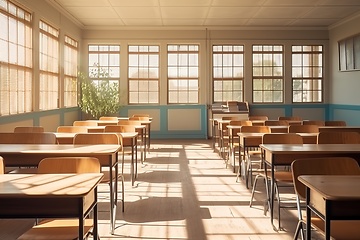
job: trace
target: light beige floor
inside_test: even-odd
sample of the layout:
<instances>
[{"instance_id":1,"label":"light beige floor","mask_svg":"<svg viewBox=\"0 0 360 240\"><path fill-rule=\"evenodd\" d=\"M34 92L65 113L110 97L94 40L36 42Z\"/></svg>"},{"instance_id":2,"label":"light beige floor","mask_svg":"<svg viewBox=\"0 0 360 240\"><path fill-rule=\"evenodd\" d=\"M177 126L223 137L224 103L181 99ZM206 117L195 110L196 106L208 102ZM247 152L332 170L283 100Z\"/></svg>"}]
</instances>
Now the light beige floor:
<instances>
[{"instance_id":1,"label":"light beige floor","mask_svg":"<svg viewBox=\"0 0 360 240\"><path fill-rule=\"evenodd\" d=\"M263 215L263 193L257 193L253 208L248 207L251 191L245 187L244 183L235 181L236 177L230 168L225 168L224 162L217 153L211 150L211 140L152 140L151 150L146 161L143 165L139 164L139 175L133 188L129 181L129 163L126 164L126 187L125 212L121 212L120 203L117 212L116 228L114 236L109 233L109 212L108 185L100 186L99 207L99 228L101 240L126 239L190 239L194 240L237 239L268 240L273 239L292 239L297 222L296 210L281 210L283 231L275 232L270 223L269 216ZM31 225L30 221L18 221L0 220L0 239L7 240L12 240ZM263 186L258 189L263 191Z\"/></svg>"}]
</instances>

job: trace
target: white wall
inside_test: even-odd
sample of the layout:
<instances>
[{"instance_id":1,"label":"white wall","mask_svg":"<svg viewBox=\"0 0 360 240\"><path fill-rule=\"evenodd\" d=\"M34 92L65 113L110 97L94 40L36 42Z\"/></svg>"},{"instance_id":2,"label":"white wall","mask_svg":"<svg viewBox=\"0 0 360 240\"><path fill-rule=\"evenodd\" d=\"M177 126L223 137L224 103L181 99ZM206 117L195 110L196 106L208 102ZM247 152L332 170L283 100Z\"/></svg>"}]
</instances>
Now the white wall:
<instances>
[{"instance_id":1,"label":"white wall","mask_svg":"<svg viewBox=\"0 0 360 240\"><path fill-rule=\"evenodd\" d=\"M335 104L358 105L360 104L360 96L359 92L360 86L360 71L339 72L339 58L338 41L351 36L355 35L360 34L360 16L355 18L333 28L329 32L330 40L329 44L330 48L330 82L330 103Z\"/></svg>"}]
</instances>

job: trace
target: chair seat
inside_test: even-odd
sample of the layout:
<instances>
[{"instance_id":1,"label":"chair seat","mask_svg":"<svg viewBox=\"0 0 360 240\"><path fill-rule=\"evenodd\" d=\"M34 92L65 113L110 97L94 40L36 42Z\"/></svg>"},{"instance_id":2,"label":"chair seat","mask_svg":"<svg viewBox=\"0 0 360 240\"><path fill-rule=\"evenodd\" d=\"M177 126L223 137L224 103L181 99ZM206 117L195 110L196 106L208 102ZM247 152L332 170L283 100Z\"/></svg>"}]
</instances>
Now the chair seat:
<instances>
[{"instance_id":1,"label":"chair seat","mask_svg":"<svg viewBox=\"0 0 360 240\"><path fill-rule=\"evenodd\" d=\"M18 240L71 240L78 239L78 219L58 219L54 220L49 219L42 221L37 225L33 226L33 227L18 238ZM88 233L92 229L93 223L93 219L85 219L84 224L84 233Z\"/></svg>"}]
</instances>

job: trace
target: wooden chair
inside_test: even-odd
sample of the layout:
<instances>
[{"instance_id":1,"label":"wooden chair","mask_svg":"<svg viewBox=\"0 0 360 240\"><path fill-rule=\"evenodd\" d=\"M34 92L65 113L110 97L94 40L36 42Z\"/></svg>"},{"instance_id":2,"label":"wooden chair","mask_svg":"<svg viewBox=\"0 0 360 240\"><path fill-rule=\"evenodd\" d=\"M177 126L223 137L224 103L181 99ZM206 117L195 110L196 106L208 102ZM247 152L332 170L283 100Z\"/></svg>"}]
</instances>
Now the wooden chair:
<instances>
[{"instance_id":1,"label":"wooden chair","mask_svg":"<svg viewBox=\"0 0 360 240\"><path fill-rule=\"evenodd\" d=\"M135 126L136 125L107 125L109 126L105 126L104 132L111 133L120 133L133 132L137 132ZM131 142L131 139L121 138L121 134L120 137L122 141L122 164L123 166L124 164L125 158L124 160L125 155L130 155L131 153L131 148L130 150L128 149L132 147L130 140ZM123 171L124 167L124 165L122 169Z\"/></svg>"},{"instance_id":2,"label":"wooden chair","mask_svg":"<svg viewBox=\"0 0 360 240\"><path fill-rule=\"evenodd\" d=\"M278 120L282 120L297 121L302 121L302 118L298 116L280 116L279 115Z\"/></svg>"},{"instance_id":3,"label":"wooden chair","mask_svg":"<svg viewBox=\"0 0 360 240\"><path fill-rule=\"evenodd\" d=\"M57 132L68 133L87 133L88 131L88 129L84 126L60 126L57 128Z\"/></svg>"},{"instance_id":4,"label":"wooden chair","mask_svg":"<svg viewBox=\"0 0 360 240\"><path fill-rule=\"evenodd\" d=\"M18 126L14 128L14 132L18 133L22 133L39 132L44 132L44 128L40 126Z\"/></svg>"},{"instance_id":5,"label":"wooden chair","mask_svg":"<svg viewBox=\"0 0 360 240\"><path fill-rule=\"evenodd\" d=\"M279 187L293 187L292 175L291 171L282 170L278 170L274 172L274 180L275 184L278 203L278 226L280 230L280 210L283 206L282 207L280 196ZM262 142L265 144L303 144L303 139L300 135L293 133L286 133L282 134L264 134ZM267 202L270 198L268 195L269 191L268 190L268 183L271 179L269 175L271 171L267 172L264 172L263 167L255 178L252 191L250 202L250 207L251 207L256 188L257 182L260 178L264 179L266 188ZM266 208L263 210L266 211ZM268 205L269 207L269 202Z\"/></svg>"},{"instance_id":6,"label":"wooden chair","mask_svg":"<svg viewBox=\"0 0 360 240\"><path fill-rule=\"evenodd\" d=\"M74 137L73 143L76 144L112 144L121 145L122 147L122 143L121 139L118 134L114 133L77 133ZM122 169L120 174L118 174L119 179L120 178L122 186L122 210L124 213L124 189L125 191L124 182L123 169ZM104 173L104 177L101 183L105 183L110 184L110 172L106 171L101 171ZM114 193L115 196L114 199L117 199L117 193ZM112 175L113 175L114 177L117 172L116 170ZM124 164L124 163L121 164L122 168L123 168ZM118 165L115 167L118 168Z\"/></svg>"},{"instance_id":7,"label":"wooden chair","mask_svg":"<svg viewBox=\"0 0 360 240\"><path fill-rule=\"evenodd\" d=\"M237 129L233 129L228 131L229 138L228 143L229 141L228 154L228 159L230 159L230 158L234 160L233 162L235 163L236 152L240 152L236 150L239 149L239 138L237 134L242 129L238 128ZM252 126L252 122L248 120L231 120L229 124L229 125L234 126ZM228 164L228 162L226 162L226 167Z\"/></svg>"},{"instance_id":8,"label":"wooden chair","mask_svg":"<svg viewBox=\"0 0 360 240\"><path fill-rule=\"evenodd\" d=\"M289 133L318 133L319 131L319 126L315 125L290 125L289 128Z\"/></svg>"},{"instance_id":9,"label":"wooden chair","mask_svg":"<svg viewBox=\"0 0 360 240\"><path fill-rule=\"evenodd\" d=\"M325 126L345 126L347 125L345 121L339 121L341 120L337 121L333 120L331 121L325 121Z\"/></svg>"},{"instance_id":10,"label":"wooden chair","mask_svg":"<svg viewBox=\"0 0 360 240\"><path fill-rule=\"evenodd\" d=\"M78 219L44 219L20 236L18 239L23 240L46 239L56 239L67 240L78 239L78 230L79 228L78 223L79 223ZM55 157L53 158L45 158L40 161L38 165L38 173L44 174L53 173L100 173L100 164L98 158L86 157ZM88 235L93 227L93 223L92 219L84 219L84 232Z\"/></svg>"},{"instance_id":11,"label":"wooden chair","mask_svg":"<svg viewBox=\"0 0 360 240\"><path fill-rule=\"evenodd\" d=\"M360 175L360 169L356 160L348 157L331 157L327 158L318 158L298 159L292 162L291 166L294 185L297 196L298 216L299 221L295 232L294 239L298 239L299 233L304 238L305 221L302 216L300 201L304 201L306 198L306 187L297 179L301 175ZM350 221L331 221L331 236L335 239L359 239L360 235L360 220L352 220ZM311 225L321 232L324 232L324 221L320 218L316 216L311 218Z\"/></svg>"},{"instance_id":12,"label":"wooden chair","mask_svg":"<svg viewBox=\"0 0 360 240\"><path fill-rule=\"evenodd\" d=\"M104 121L118 121L118 117L107 116L103 116L99 118L99 120Z\"/></svg>"},{"instance_id":13,"label":"wooden chair","mask_svg":"<svg viewBox=\"0 0 360 240\"><path fill-rule=\"evenodd\" d=\"M245 175L246 187L250 186L249 185L248 183L250 178L252 181L252 175L253 165L258 165L261 161L261 153L260 149L258 147L254 148L250 148L252 149L247 148L243 157L244 160L245 158L245 162L239 165L241 166L242 164L242 168L245 169ZM241 128L241 132L246 133L271 133L271 129L267 126L244 126ZM237 174L237 179L239 178L240 174L240 166Z\"/></svg>"},{"instance_id":14,"label":"wooden chair","mask_svg":"<svg viewBox=\"0 0 360 240\"><path fill-rule=\"evenodd\" d=\"M303 121L303 125L314 125L321 126L325 126L325 121L319 120L310 120L306 121Z\"/></svg>"},{"instance_id":15,"label":"wooden chair","mask_svg":"<svg viewBox=\"0 0 360 240\"><path fill-rule=\"evenodd\" d=\"M357 132L319 132L318 136L317 143L322 144L360 144L360 134Z\"/></svg>"},{"instance_id":16,"label":"wooden chair","mask_svg":"<svg viewBox=\"0 0 360 240\"><path fill-rule=\"evenodd\" d=\"M75 121L73 122L73 126L98 126L97 122L95 121L82 121L78 120L80 121Z\"/></svg>"},{"instance_id":17,"label":"wooden chair","mask_svg":"<svg viewBox=\"0 0 360 240\"><path fill-rule=\"evenodd\" d=\"M286 120L266 120L265 122L265 126L288 126L289 124L290 123Z\"/></svg>"}]
</instances>

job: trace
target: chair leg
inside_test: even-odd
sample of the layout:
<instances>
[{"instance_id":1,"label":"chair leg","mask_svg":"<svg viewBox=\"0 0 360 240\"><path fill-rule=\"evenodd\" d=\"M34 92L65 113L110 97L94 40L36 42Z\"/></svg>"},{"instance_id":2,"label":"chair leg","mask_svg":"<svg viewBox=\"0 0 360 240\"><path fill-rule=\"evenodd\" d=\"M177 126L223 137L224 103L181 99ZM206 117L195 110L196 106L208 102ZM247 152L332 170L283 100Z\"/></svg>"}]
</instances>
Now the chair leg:
<instances>
[{"instance_id":1,"label":"chair leg","mask_svg":"<svg viewBox=\"0 0 360 240\"><path fill-rule=\"evenodd\" d=\"M293 240L297 240L299 236L299 232L301 236L301 238L303 240L304 240L304 225L303 221L300 220L297 225Z\"/></svg>"},{"instance_id":2,"label":"chair leg","mask_svg":"<svg viewBox=\"0 0 360 240\"><path fill-rule=\"evenodd\" d=\"M254 196L257 183L258 180L260 176L261 175L257 175L254 180L254 184L253 185L251 197L250 201L249 206L252 207L252 203Z\"/></svg>"}]
</instances>

